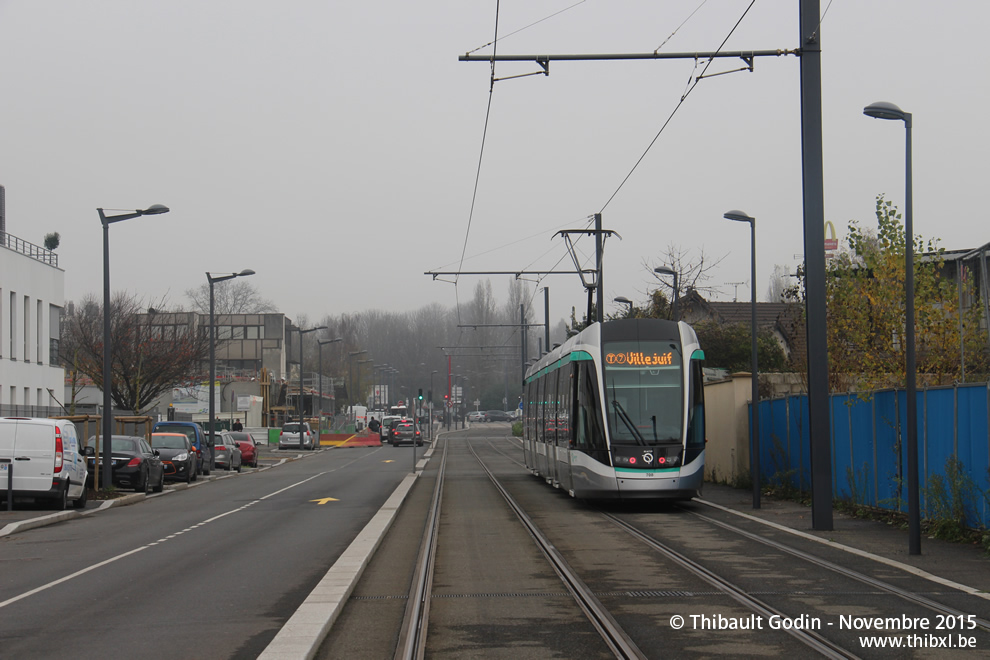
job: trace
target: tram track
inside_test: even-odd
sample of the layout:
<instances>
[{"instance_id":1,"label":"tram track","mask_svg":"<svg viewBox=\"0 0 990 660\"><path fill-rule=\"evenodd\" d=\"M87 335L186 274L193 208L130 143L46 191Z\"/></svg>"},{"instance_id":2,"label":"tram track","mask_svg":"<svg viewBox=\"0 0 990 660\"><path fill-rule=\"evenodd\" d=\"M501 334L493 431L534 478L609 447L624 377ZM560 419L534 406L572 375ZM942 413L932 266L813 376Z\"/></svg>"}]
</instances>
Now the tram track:
<instances>
[{"instance_id":1,"label":"tram track","mask_svg":"<svg viewBox=\"0 0 990 660\"><path fill-rule=\"evenodd\" d=\"M693 511L686 511L692 516L713 525L803 560L814 565L846 577L925 608L935 613L950 617L968 617L967 613L884 581L877 579L855 570L834 563L812 554L785 544L747 531L741 528ZM974 616L971 621L980 629L990 633L990 621Z\"/></svg>"},{"instance_id":2,"label":"tram track","mask_svg":"<svg viewBox=\"0 0 990 660\"><path fill-rule=\"evenodd\" d=\"M767 618L774 616L788 618L785 613L755 597L741 588L629 523L608 512L597 511L603 518L651 549L691 574L702 580L755 614ZM619 625L590 589L570 567L557 549L532 522L477 454L472 446L473 453L496 487L527 527L542 548L549 547L548 557L553 556L552 562L556 568L558 562L567 567L569 578L580 585L579 592L596 604L595 614L589 614L589 618L602 615L597 612L604 612L607 619L620 629ZM811 630L792 629L785 631L802 644L822 656L835 660L855 659L859 656L838 644ZM515 464L525 468L524 464L508 454L487 438L486 443L496 452ZM615 657L630 657L617 652ZM570 586L570 581L561 576ZM636 647L637 654L643 652Z\"/></svg>"},{"instance_id":3,"label":"tram track","mask_svg":"<svg viewBox=\"0 0 990 660\"><path fill-rule=\"evenodd\" d=\"M469 440L468 445L480 465L513 512L533 537L537 544L599 634L617 658L632 658L643 659L648 658L596 597L593 592L570 566L563 556L547 538L478 455Z\"/></svg>"},{"instance_id":4,"label":"tram track","mask_svg":"<svg viewBox=\"0 0 990 660\"><path fill-rule=\"evenodd\" d=\"M974 628L990 633L990 621L973 615L923 595L828 560L790 545L760 535L680 506L680 510L703 522L796 558L820 570L831 572L869 587L878 595L884 594L949 619L965 620L972 623ZM726 594L758 615L767 618L775 615L779 620L792 618L784 611L765 602L721 576L628 522L611 513L600 511L607 520L673 562L702 579L719 591ZM824 657L837 658L853 658L858 656L843 646L812 630L786 629L790 635ZM517 465L522 465L494 443L488 440L493 449Z\"/></svg>"},{"instance_id":5,"label":"tram track","mask_svg":"<svg viewBox=\"0 0 990 660\"><path fill-rule=\"evenodd\" d=\"M938 600L966 609L965 601L926 590L916 575L890 573L890 565L874 571L869 563L841 567L829 553L778 540L692 510L692 504L658 507L645 505L591 507L545 485L526 468L511 437L464 434L438 443L427 487L418 494L417 524L400 537L408 559L408 588L396 593L383 580L354 602L379 625L391 609L397 626L384 633L382 656L399 658L496 656L523 659L543 657L643 658L696 653L703 655L816 655L829 658L884 657L864 648L857 632L832 626L840 613L866 619L886 615L960 617L965 613ZM727 621L761 620L763 625L730 629L706 627L699 622L724 617ZM797 622L805 618L822 620L820 626L773 626L772 619ZM985 611L973 630L983 637L990 629ZM381 565L398 570L396 553ZM879 631L882 636L899 637L897 631Z\"/></svg>"}]
</instances>

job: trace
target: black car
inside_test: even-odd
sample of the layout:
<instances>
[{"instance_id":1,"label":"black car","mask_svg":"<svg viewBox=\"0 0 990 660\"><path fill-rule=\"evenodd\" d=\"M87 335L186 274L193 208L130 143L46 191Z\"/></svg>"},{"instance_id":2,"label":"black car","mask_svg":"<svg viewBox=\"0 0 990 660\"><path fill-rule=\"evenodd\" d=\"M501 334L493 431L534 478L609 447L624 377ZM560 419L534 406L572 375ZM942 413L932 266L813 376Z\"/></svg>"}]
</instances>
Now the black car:
<instances>
[{"instance_id":1,"label":"black car","mask_svg":"<svg viewBox=\"0 0 990 660\"><path fill-rule=\"evenodd\" d=\"M499 421L502 422L508 422L512 421L511 413L495 410L485 412L486 421L491 422Z\"/></svg>"},{"instance_id":2,"label":"black car","mask_svg":"<svg viewBox=\"0 0 990 660\"><path fill-rule=\"evenodd\" d=\"M124 488L132 488L136 491L147 493L151 491L162 492L164 485L164 468L158 451L151 448L143 437L133 436L113 435L111 439L112 479L113 485ZM89 456L87 451L87 465L91 480L95 473L97 456ZM91 436L87 442L87 447L96 448L96 436ZM99 468L103 467L102 457ZM106 449L101 445L101 451Z\"/></svg>"},{"instance_id":3,"label":"black car","mask_svg":"<svg viewBox=\"0 0 990 660\"><path fill-rule=\"evenodd\" d=\"M197 479L198 467L198 456L185 433L152 433L151 442L152 449L157 450L163 465L166 478L182 481L189 483Z\"/></svg>"}]
</instances>

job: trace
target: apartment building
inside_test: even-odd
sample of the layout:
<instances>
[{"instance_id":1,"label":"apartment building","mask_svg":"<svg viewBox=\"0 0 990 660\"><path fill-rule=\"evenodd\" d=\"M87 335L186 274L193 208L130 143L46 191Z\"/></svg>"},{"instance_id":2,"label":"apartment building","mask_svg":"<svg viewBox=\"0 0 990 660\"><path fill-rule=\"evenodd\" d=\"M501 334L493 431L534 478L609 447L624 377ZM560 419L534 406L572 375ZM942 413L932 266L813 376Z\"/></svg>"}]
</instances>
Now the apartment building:
<instances>
[{"instance_id":1,"label":"apartment building","mask_svg":"<svg viewBox=\"0 0 990 660\"><path fill-rule=\"evenodd\" d=\"M0 415L46 416L52 414L63 414L59 400L63 393L64 371L59 362L59 330L64 301L64 271L58 267L58 254L7 233L2 187L0 187Z\"/></svg>"}]
</instances>

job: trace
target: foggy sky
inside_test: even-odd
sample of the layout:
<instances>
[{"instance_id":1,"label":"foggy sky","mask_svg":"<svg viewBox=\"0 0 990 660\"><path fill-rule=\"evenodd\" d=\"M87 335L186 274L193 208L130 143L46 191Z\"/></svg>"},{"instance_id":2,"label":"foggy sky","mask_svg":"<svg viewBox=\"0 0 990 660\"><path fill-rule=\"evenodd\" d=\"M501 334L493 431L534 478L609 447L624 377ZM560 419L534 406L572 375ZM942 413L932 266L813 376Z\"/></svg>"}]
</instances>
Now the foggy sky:
<instances>
[{"instance_id":1,"label":"foggy sky","mask_svg":"<svg viewBox=\"0 0 990 660\"><path fill-rule=\"evenodd\" d=\"M803 253L800 154L799 62L797 57L757 58L754 69L704 79L695 87L627 182L621 184L705 64L689 61L553 62L549 74L496 82L485 136L491 70L487 63L458 63L457 56L493 40L496 3L443 1L352 3L306 1L0 0L0 183L6 187L8 232L40 246L46 233L59 231L67 301L102 292L102 235L96 209L137 209L161 202L171 213L113 224L110 230L112 288L188 306L184 292L215 274L255 269L252 284L291 318L376 309L406 311L436 301L448 306L470 299L478 278L462 276L456 286L423 275L428 270L574 270L556 230L584 227L595 212L620 236L605 245L605 296L644 300L661 256L672 245L691 258L723 259L707 284L720 287L721 300L749 300L749 227L721 219L725 210L742 209L757 218L758 295L762 301L775 265L795 269ZM990 17L988 2L822 1L825 214L843 238L849 219L874 227L874 199L879 192L904 209L904 126L863 116L863 106L882 99L913 113L915 232L950 249L974 248L990 240L978 198L986 171L987 54L980 33ZM500 3L498 53L625 53L654 51L681 52L716 51L749 5L748 0L668 1L589 0L516 34L506 35L576 3L532 1ZM797 48L798 1L757 1L722 48L726 50ZM585 296L576 274L546 277L554 320L584 309ZM498 63L496 77L539 71L535 63ZM727 58L709 66L708 74L745 65ZM505 300L508 278L491 278L495 294ZM587 238L580 244L586 268L595 251ZM533 300L542 319L542 294Z\"/></svg>"}]
</instances>

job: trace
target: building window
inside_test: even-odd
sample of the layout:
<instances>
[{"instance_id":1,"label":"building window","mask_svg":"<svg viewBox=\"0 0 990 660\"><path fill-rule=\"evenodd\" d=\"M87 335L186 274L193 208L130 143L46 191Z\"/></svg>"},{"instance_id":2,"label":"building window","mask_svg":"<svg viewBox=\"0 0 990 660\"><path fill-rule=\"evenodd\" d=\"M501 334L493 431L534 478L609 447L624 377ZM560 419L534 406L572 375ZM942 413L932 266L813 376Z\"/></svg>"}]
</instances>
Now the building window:
<instances>
[{"instance_id":1,"label":"building window","mask_svg":"<svg viewBox=\"0 0 990 660\"><path fill-rule=\"evenodd\" d=\"M11 291L9 301L10 316L9 331L9 342L10 360L16 360L16 332L17 328L16 313L16 293Z\"/></svg>"}]
</instances>

